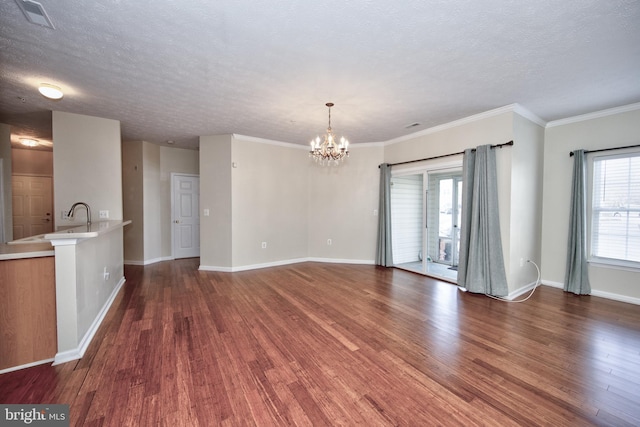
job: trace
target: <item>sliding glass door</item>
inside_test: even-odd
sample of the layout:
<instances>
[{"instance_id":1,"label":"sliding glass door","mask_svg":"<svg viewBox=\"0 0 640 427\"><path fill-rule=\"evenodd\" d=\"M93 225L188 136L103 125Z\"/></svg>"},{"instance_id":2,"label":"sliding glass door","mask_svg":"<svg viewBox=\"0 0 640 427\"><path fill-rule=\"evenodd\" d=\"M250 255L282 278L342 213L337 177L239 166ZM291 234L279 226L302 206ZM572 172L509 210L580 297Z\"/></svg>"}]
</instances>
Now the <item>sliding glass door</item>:
<instances>
[{"instance_id":1,"label":"sliding glass door","mask_svg":"<svg viewBox=\"0 0 640 427\"><path fill-rule=\"evenodd\" d=\"M461 209L462 177L460 173L452 174L433 174L429 176L436 190L434 200L438 202L433 208L433 212L430 217L436 217L436 209L437 211L437 228L433 227L432 235L434 244L433 249L437 255L434 261L447 266L453 269L457 269L459 254L459 225L461 221Z\"/></svg>"},{"instance_id":2,"label":"sliding glass door","mask_svg":"<svg viewBox=\"0 0 640 427\"><path fill-rule=\"evenodd\" d=\"M396 267L403 268L455 282L457 278L457 270L459 251L459 227L461 215L461 197L462 181L461 168L442 170L425 170L413 173L399 174L391 178L391 211L393 260Z\"/></svg>"},{"instance_id":3,"label":"sliding glass door","mask_svg":"<svg viewBox=\"0 0 640 427\"><path fill-rule=\"evenodd\" d=\"M394 265L420 272L424 271L424 243L425 239L424 232L424 214L423 210L424 202L424 175L421 173L409 175L391 177L391 209L392 231L392 249Z\"/></svg>"}]
</instances>

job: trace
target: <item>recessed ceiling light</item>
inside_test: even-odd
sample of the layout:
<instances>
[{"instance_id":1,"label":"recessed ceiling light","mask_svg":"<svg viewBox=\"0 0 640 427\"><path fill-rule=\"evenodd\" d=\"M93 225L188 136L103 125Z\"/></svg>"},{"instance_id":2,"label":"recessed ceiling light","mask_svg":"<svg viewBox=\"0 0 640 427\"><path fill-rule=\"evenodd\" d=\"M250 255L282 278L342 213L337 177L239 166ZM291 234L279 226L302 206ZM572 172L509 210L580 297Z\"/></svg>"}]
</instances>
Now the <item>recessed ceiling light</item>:
<instances>
[{"instance_id":1,"label":"recessed ceiling light","mask_svg":"<svg viewBox=\"0 0 640 427\"><path fill-rule=\"evenodd\" d=\"M20 141L22 145L30 147L34 147L39 145L39 142L36 140L28 138L20 138Z\"/></svg>"},{"instance_id":2,"label":"recessed ceiling light","mask_svg":"<svg viewBox=\"0 0 640 427\"><path fill-rule=\"evenodd\" d=\"M167 140L167 144L170 144L171 145L175 143L175 141L171 140Z\"/></svg>"},{"instance_id":3,"label":"recessed ceiling light","mask_svg":"<svg viewBox=\"0 0 640 427\"><path fill-rule=\"evenodd\" d=\"M46 97L50 99L57 100L63 98L63 93L61 89L57 86L51 84L45 83L41 83L38 89L41 94Z\"/></svg>"}]
</instances>

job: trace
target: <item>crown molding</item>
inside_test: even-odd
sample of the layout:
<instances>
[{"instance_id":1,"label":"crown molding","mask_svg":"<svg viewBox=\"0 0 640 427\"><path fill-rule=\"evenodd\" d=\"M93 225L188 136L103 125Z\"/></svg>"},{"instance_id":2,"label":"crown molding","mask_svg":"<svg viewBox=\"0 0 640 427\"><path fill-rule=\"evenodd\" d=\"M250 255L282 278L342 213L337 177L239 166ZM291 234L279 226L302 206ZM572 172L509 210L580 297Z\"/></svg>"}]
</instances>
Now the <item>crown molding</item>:
<instances>
[{"instance_id":1,"label":"crown molding","mask_svg":"<svg viewBox=\"0 0 640 427\"><path fill-rule=\"evenodd\" d=\"M548 122L542 119L538 116L520 104L514 103L516 104L512 104L514 112L534 123L544 128L546 127Z\"/></svg>"},{"instance_id":2,"label":"crown molding","mask_svg":"<svg viewBox=\"0 0 640 427\"><path fill-rule=\"evenodd\" d=\"M524 114L525 110L528 116L537 117L518 104L512 104L501 107L470 116L426 129L422 130L418 132L406 135L386 141L383 145L392 145L398 143L403 142L423 136L439 132L466 124L471 123L506 113L515 112L527 118ZM538 117L537 120L542 121Z\"/></svg>"},{"instance_id":3,"label":"crown molding","mask_svg":"<svg viewBox=\"0 0 640 427\"><path fill-rule=\"evenodd\" d=\"M557 120L549 122L546 126L547 128L565 125L609 116L633 111L640 110L640 103L635 103L627 105L616 107L599 111L576 116Z\"/></svg>"},{"instance_id":4,"label":"crown molding","mask_svg":"<svg viewBox=\"0 0 640 427\"><path fill-rule=\"evenodd\" d=\"M256 137L249 136L238 134L232 134L233 138L245 141L278 146L289 148L309 150L307 145L289 143L280 141L272 140Z\"/></svg>"},{"instance_id":5,"label":"crown molding","mask_svg":"<svg viewBox=\"0 0 640 427\"><path fill-rule=\"evenodd\" d=\"M559 126L608 116L638 110L640 109L640 102L632 104L567 118L547 122L520 104L516 103L494 109L460 119L386 141L361 143L354 143L350 144L350 149L377 147L382 147L414 139L420 137L500 115L506 113L515 113L536 124L544 128ZM278 146L289 148L308 150L307 145L296 144L273 140L237 134L233 134L233 137L245 141Z\"/></svg>"}]
</instances>

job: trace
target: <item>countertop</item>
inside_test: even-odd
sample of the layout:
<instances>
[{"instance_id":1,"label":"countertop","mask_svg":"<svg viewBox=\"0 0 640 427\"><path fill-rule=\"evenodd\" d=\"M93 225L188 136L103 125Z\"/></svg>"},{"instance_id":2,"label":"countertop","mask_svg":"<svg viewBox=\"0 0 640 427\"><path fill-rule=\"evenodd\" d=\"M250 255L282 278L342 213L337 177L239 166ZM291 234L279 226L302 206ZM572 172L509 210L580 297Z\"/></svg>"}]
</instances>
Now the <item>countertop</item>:
<instances>
[{"instance_id":1,"label":"countertop","mask_svg":"<svg viewBox=\"0 0 640 427\"><path fill-rule=\"evenodd\" d=\"M33 243L7 244L0 244L0 261L7 260L54 256L54 252L53 245L57 242L64 241L68 239L84 239L98 237L99 235L107 233L130 224L131 220L109 220L92 223L89 227L83 225L47 234L43 236L37 236Z\"/></svg>"},{"instance_id":2,"label":"countertop","mask_svg":"<svg viewBox=\"0 0 640 427\"><path fill-rule=\"evenodd\" d=\"M82 225L75 227L52 233L45 234L44 237L45 240L55 241L63 239L84 239L96 237L102 234L104 234L125 226L131 223L131 220L110 220L106 221L94 222L89 225Z\"/></svg>"},{"instance_id":3,"label":"countertop","mask_svg":"<svg viewBox=\"0 0 640 427\"><path fill-rule=\"evenodd\" d=\"M47 242L42 243L34 243L13 245L5 244L0 244L0 261L9 260L30 258L54 256L54 251L52 245Z\"/></svg>"}]
</instances>

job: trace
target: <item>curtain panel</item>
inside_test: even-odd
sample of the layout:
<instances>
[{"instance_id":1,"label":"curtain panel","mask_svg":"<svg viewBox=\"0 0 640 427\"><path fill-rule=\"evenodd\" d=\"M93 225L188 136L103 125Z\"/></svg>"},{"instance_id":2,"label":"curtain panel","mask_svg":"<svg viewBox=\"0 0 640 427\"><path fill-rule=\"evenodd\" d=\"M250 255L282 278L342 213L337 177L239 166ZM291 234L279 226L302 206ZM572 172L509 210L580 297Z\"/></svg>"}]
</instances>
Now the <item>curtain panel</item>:
<instances>
[{"instance_id":1,"label":"curtain panel","mask_svg":"<svg viewBox=\"0 0 640 427\"><path fill-rule=\"evenodd\" d=\"M496 156L490 145L478 146L475 150L469 149L465 150L463 160L463 175L462 206L459 265L458 270L458 285L470 292L486 294L496 296L506 296L508 292L501 239L498 203Z\"/></svg>"},{"instance_id":2,"label":"curtain panel","mask_svg":"<svg viewBox=\"0 0 640 427\"><path fill-rule=\"evenodd\" d=\"M388 267L393 266L391 227L391 196L390 198L391 166L387 163L380 164L380 179L379 198L378 221L377 247L376 254L376 265Z\"/></svg>"},{"instance_id":3,"label":"curtain panel","mask_svg":"<svg viewBox=\"0 0 640 427\"><path fill-rule=\"evenodd\" d=\"M565 292L572 292L576 294L591 294L591 289L588 274L587 262L586 223L586 155L585 150L574 150L574 160L570 206L569 229L568 237L566 271L565 275L564 288Z\"/></svg>"}]
</instances>

